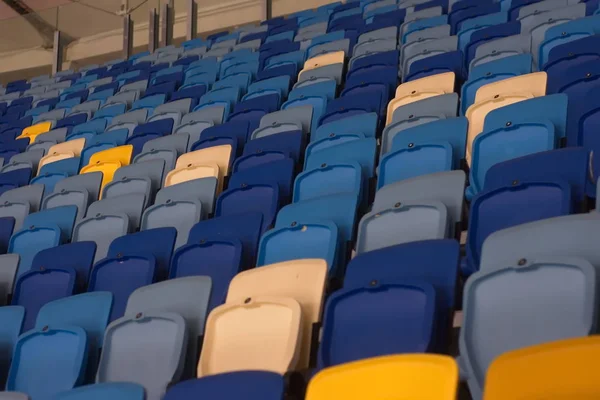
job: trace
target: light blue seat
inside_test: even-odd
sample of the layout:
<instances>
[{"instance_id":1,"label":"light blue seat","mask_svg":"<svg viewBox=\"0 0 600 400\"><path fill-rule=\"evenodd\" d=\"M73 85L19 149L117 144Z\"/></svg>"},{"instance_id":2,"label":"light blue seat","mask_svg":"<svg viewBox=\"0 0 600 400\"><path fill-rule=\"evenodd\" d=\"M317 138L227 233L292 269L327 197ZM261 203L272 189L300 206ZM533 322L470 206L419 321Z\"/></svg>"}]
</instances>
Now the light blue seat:
<instances>
[{"instance_id":1,"label":"light blue seat","mask_svg":"<svg viewBox=\"0 0 600 400\"><path fill-rule=\"evenodd\" d=\"M362 169L359 163L352 163L323 165L319 168L303 172L297 176L294 184L293 197L293 202L297 202L331 194L342 193L351 193L361 198L363 188Z\"/></svg>"},{"instance_id":2,"label":"light blue seat","mask_svg":"<svg viewBox=\"0 0 600 400\"><path fill-rule=\"evenodd\" d=\"M344 118L320 125L317 129L315 134L311 136L311 143L315 141L321 140L326 138L333 134L358 134L363 135L368 138L375 138L378 122L378 117L376 113L372 112L368 113L359 114Z\"/></svg>"},{"instance_id":3,"label":"light blue seat","mask_svg":"<svg viewBox=\"0 0 600 400\"><path fill-rule=\"evenodd\" d=\"M440 95L421 100L399 107L394 110L392 122L384 128L382 135L380 156L384 155L392 149L393 139L401 132L408 129L435 121L448 118L456 117L458 109L458 95L455 93Z\"/></svg>"},{"instance_id":4,"label":"light blue seat","mask_svg":"<svg viewBox=\"0 0 600 400\"><path fill-rule=\"evenodd\" d=\"M359 222L356 249L357 254L405 243L424 240L446 238L448 234L450 221L446 206L438 201L417 201L413 202L396 203L386 208L365 214Z\"/></svg>"},{"instance_id":5,"label":"light blue seat","mask_svg":"<svg viewBox=\"0 0 600 400\"><path fill-rule=\"evenodd\" d=\"M398 203L414 203L420 201L438 201L444 204L447 210L450 223L449 237L454 237L455 233L455 226L461 222L463 210L464 192L466 176L462 170L454 171L442 172L424 175L415 178L407 179L386 185L378 190L375 194L375 199L372 207L372 211L386 210ZM457 231L460 232L460 225Z\"/></svg>"},{"instance_id":6,"label":"light blue seat","mask_svg":"<svg viewBox=\"0 0 600 400\"><path fill-rule=\"evenodd\" d=\"M15 346L13 358L6 387L7 390L27 393L33 399L47 399L59 393L73 388L83 382L88 341L84 329L77 327L45 327L39 330L32 330L20 336Z\"/></svg>"},{"instance_id":7,"label":"light blue seat","mask_svg":"<svg viewBox=\"0 0 600 400\"><path fill-rule=\"evenodd\" d=\"M257 266L269 265L274 263L298 259L311 258L317 258L324 259L327 263L329 271L336 271L337 267L337 251L339 239L339 231L336 225L332 221L323 220L323 221L300 224L299 225L273 229L266 232L260 239L257 262Z\"/></svg>"},{"instance_id":8,"label":"light blue seat","mask_svg":"<svg viewBox=\"0 0 600 400\"><path fill-rule=\"evenodd\" d=\"M185 319L176 313L148 311L129 314L112 322L107 328L104 340L104 345L96 379L97 383L118 382L130 382L138 384L144 387L147 400L157 400L161 399L170 383L178 381L182 375L185 359L187 341ZM131 368L130 363L135 360L136 368ZM145 341L139 341L139 337L144 337Z\"/></svg>"},{"instance_id":9,"label":"light blue seat","mask_svg":"<svg viewBox=\"0 0 600 400\"><path fill-rule=\"evenodd\" d=\"M475 399L481 399L487 369L494 359L507 351L568 338L586 336L594 332L596 325L596 269L587 261L581 258L545 257L520 258L525 254L510 249L514 259L499 270L474 274L468 280L464 290L463 304L464 316L459 342L460 354L459 363L469 386L470 391Z\"/></svg>"},{"instance_id":10,"label":"light blue seat","mask_svg":"<svg viewBox=\"0 0 600 400\"><path fill-rule=\"evenodd\" d=\"M17 271L17 278L30 270L33 259L38 252L45 249L58 246L61 238L61 231L58 225L54 223L47 223L41 227L33 226L27 227L19 231L15 231L10 240L8 249L9 253L14 253L19 254L20 258L19 267Z\"/></svg>"},{"instance_id":11,"label":"light blue seat","mask_svg":"<svg viewBox=\"0 0 600 400\"><path fill-rule=\"evenodd\" d=\"M61 243L65 243L70 241L77 213L77 207L73 206L64 206L51 209L39 211L39 212L29 214L25 219L23 223L25 227L35 227L58 226L61 232Z\"/></svg>"},{"instance_id":12,"label":"light blue seat","mask_svg":"<svg viewBox=\"0 0 600 400\"><path fill-rule=\"evenodd\" d=\"M208 307L212 284L210 277L204 276L191 276L187 277L172 279L136 289L129 297L125 314L146 313L150 311L171 312L179 314L185 319L188 332L187 354L185 367L184 378L195 378L199 352L198 347L199 340L204 334L204 328L208 312Z\"/></svg>"}]
</instances>

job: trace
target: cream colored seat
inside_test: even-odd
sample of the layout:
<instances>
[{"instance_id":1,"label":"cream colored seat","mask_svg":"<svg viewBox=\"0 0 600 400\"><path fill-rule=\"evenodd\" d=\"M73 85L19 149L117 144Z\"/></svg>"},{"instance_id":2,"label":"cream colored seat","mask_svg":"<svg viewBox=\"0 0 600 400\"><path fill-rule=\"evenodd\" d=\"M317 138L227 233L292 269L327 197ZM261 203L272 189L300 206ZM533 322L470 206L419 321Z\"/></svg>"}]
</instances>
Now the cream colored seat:
<instances>
[{"instance_id":1,"label":"cream colored seat","mask_svg":"<svg viewBox=\"0 0 600 400\"><path fill-rule=\"evenodd\" d=\"M324 54L310 58L306 60L303 67L303 71L306 71L324 66L332 64L344 63L345 57L345 51L338 51Z\"/></svg>"},{"instance_id":2,"label":"cream colored seat","mask_svg":"<svg viewBox=\"0 0 600 400\"><path fill-rule=\"evenodd\" d=\"M505 79L487 84L480 87L476 92L474 103L477 103L492 98L497 95L501 96L503 95L515 93L528 93L535 97L545 96L546 92L547 80L547 72L536 72L534 73L526 74Z\"/></svg>"},{"instance_id":3,"label":"cream colored seat","mask_svg":"<svg viewBox=\"0 0 600 400\"><path fill-rule=\"evenodd\" d=\"M85 146L85 138L77 139L56 144L50 147L47 152L46 156L41 158L38 166L38 173L44 165L54 162L69 158L78 157L80 156L84 146Z\"/></svg>"},{"instance_id":4,"label":"cream colored seat","mask_svg":"<svg viewBox=\"0 0 600 400\"><path fill-rule=\"evenodd\" d=\"M230 144L210 147L183 154L178 157L174 170L170 171L165 180L165 187L198 178L214 176L218 177L219 182L217 190L218 193L222 192L224 177L229 174L229 167L232 154L232 146Z\"/></svg>"},{"instance_id":5,"label":"cream colored seat","mask_svg":"<svg viewBox=\"0 0 600 400\"><path fill-rule=\"evenodd\" d=\"M391 123L393 118L393 114L396 109L405 105L421 100L436 96L454 92L455 80L455 72L448 72L430 76L401 84L396 88L395 98L388 103L386 125Z\"/></svg>"},{"instance_id":6,"label":"cream colored seat","mask_svg":"<svg viewBox=\"0 0 600 400\"><path fill-rule=\"evenodd\" d=\"M242 272L235 276L230 284L226 304L239 302L245 299L260 296L277 296L294 298L299 303L302 309L302 340L298 368L308 368L310 355L313 324L318 323L321 319L327 270L327 262L322 259L300 259L268 265Z\"/></svg>"},{"instance_id":7,"label":"cream colored seat","mask_svg":"<svg viewBox=\"0 0 600 400\"><path fill-rule=\"evenodd\" d=\"M302 323L302 311L299 302L290 298L259 296L244 299L217 307L209 315L205 331L204 342L197 370L198 377L236 371L251 370L269 371L283 374L295 368L299 357Z\"/></svg>"}]
</instances>

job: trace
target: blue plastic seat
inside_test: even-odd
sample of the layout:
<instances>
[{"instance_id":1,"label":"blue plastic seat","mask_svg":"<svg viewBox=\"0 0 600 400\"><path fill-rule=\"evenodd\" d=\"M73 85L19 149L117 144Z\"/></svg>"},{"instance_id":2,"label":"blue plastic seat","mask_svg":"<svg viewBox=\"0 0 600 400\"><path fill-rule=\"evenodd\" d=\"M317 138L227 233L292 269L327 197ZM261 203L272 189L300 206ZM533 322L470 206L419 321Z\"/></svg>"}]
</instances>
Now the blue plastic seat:
<instances>
[{"instance_id":1,"label":"blue plastic seat","mask_svg":"<svg viewBox=\"0 0 600 400\"><path fill-rule=\"evenodd\" d=\"M388 283L384 281L373 280L359 287L346 288L335 293L328 299L323 319L323 332L318 357L318 368L320 369L352 361L383 355L403 353L420 353L430 350L433 342L436 308L436 292L432 285L427 283L406 281L399 283Z\"/></svg>"},{"instance_id":2,"label":"blue plastic seat","mask_svg":"<svg viewBox=\"0 0 600 400\"><path fill-rule=\"evenodd\" d=\"M363 186L362 171L360 164L354 162L352 163L336 164L328 165L330 164L321 165L319 169L315 169L301 173L297 177L295 181L293 195L293 202L297 202L326 195L338 193L354 193L359 199L362 195Z\"/></svg>"},{"instance_id":3,"label":"blue plastic seat","mask_svg":"<svg viewBox=\"0 0 600 400\"><path fill-rule=\"evenodd\" d=\"M61 298L48 302L40 308L35 323L35 329L41 330L46 326L76 326L84 329L87 335L89 347L88 357L88 364L86 373L88 382L95 380L95 372L103 342L104 331L109 321L109 317L113 301L112 294L108 292L95 292Z\"/></svg>"},{"instance_id":4,"label":"blue plastic seat","mask_svg":"<svg viewBox=\"0 0 600 400\"><path fill-rule=\"evenodd\" d=\"M295 164L291 158L282 158L281 159L265 163L235 172L231 177L229 183L230 188L242 187L245 185L260 185L264 184L271 185L278 185L280 204L285 204L289 202L291 194L295 168Z\"/></svg>"},{"instance_id":5,"label":"blue plastic seat","mask_svg":"<svg viewBox=\"0 0 600 400\"><path fill-rule=\"evenodd\" d=\"M319 168L324 164L340 164L353 162L357 162L362 166L363 174L365 180L374 176L376 151L377 144L375 138L369 138L331 134L329 137L312 142L306 149L304 170L307 171L313 169Z\"/></svg>"},{"instance_id":6,"label":"blue plastic seat","mask_svg":"<svg viewBox=\"0 0 600 400\"><path fill-rule=\"evenodd\" d=\"M37 227L51 227L58 226L61 234L61 243L66 243L70 241L74 224L77 214L77 206L62 206L29 214L25 219L23 223L26 228Z\"/></svg>"},{"instance_id":7,"label":"blue plastic seat","mask_svg":"<svg viewBox=\"0 0 600 400\"><path fill-rule=\"evenodd\" d=\"M578 209L578 205L585 197L585 186L588 174L588 153L585 148L577 147L536 153L526 156L513 159L496 164L489 169L486 175L484 190L487 191L511 185L515 182L532 182L541 181L545 182L564 181L569 183L573 191L574 209Z\"/></svg>"},{"instance_id":8,"label":"blue plastic seat","mask_svg":"<svg viewBox=\"0 0 600 400\"><path fill-rule=\"evenodd\" d=\"M478 270L484 241L489 235L499 230L533 221L570 214L572 207L572 200L571 189L567 182L521 182L513 186L505 186L499 189L482 192L472 200L471 204L467 242L467 271L474 272Z\"/></svg>"},{"instance_id":9,"label":"blue plastic seat","mask_svg":"<svg viewBox=\"0 0 600 400\"><path fill-rule=\"evenodd\" d=\"M54 269L63 267L75 270L76 274L76 292L81 292L86 290L89 274L92 268L96 247L95 242L77 242L54 247L38 252L34 258L31 267L32 270L40 270L41 268Z\"/></svg>"},{"instance_id":10,"label":"blue plastic seat","mask_svg":"<svg viewBox=\"0 0 600 400\"><path fill-rule=\"evenodd\" d=\"M321 117L320 124L324 124L359 114L374 112L379 114L382 104L382 94L377 90L367 90L359 94L354 94L341 97L329 103L323 116Z\"/></svg>"},{"instance_id":11,"label":"blue plastic seat","mask_svg":"<svg viewBox=\"0 0 600 400\"><path fill-rule=\"evenodd\" d=\"M214 375L202 378L185 381L172 386L166 393L164 400L184 400L198 395L207 396L220 396L224 399L232 399L246 396L249 399L276 400L282 400L284 393L284 382L282 376L273 372L261 371L241 371Z\"/></svg>"},{"instance_id":12,"label":"blue plastic seat","mask_svg":"<svg viewBox=\"0 0 600 400\"><path fill-rule=\"evenodd\" d=\"M215 212L215 217L258 212L263 213L263 229L266 230L274 223L275 216L279 208L279 186L276 184L242 184L238 186L229 185L229 189L223 192L217 200Z\"/></svg>"},{"instance_id":13,"label":"blue plastic seat","mask_svg":"<svg viewBox=\"0 0 600 400\"><path fill-rule=\"evenodd\" d=\"M156 262L153 255L147 253L143 255L124 256L115 258L106 258L97 263L91 273L88 291L92 292L103 291L113 293L113 306L110 315L110 322L124 315L128 297L137 288L148 285L154 282L155 276Z\"/></svg>"},{"instance_id":14,"label":"blue plastic seat","mask_svg":"<svg viewBox=\"0 0 600 400\"><path fill-rule=\"evenodd\" d=\"M19 268L17 272L17 278L30 270L33 259L38 252L42 250L60 245L61 233L59 226L55 224L47 224L43 226L31 226L15 232L11 238L9 244L9 252L19 254L20 258Z\"/></svg>"},{"instance_id":15,"label":"blue plastic seat","mask_svg":"<svg viewBox=\"0 0 600 400\"><path fill-rule=\"evenodd\" d=\"M25 307L25 318L23 324L23 330L26 331L34 327L39 310L48 302L70 296L75 293L76 277L75 269L67 267L62 267L49 269L42 267L37 270L31 270L20 275L15 284L12 302L13 305L19 305Z\"/></svg>"},{"instance_id":16,"label":"blue plastic seat","mask_svg":"<svg viewBox=\"0 0 600 400\"><path fill-rule=\"evenodd\" d=\"M198 223L191 229L188 238L188 244L195 244L212 237L219 238L232 238L242 242L242 257L241 268L246 269L255 265L256 254L263 223L261 213L250 213L250 214L227 216L205 220ZM171 268L170 277L178 276L176 271ZM216 253L215 257L220 256L220 253Z\"/></svg>"},{"instance_id":17,"label":"blue plastic seat","mask_svg":"<svg viewBox=\"0 0 600 400\"><path fill-rule=\"evenodd\" d=\"M170 262L174 247L177 232L175 228L169 227L151 229L134 233L117 238L111 243L106 257L113 258L128 256L149 254L153 255L156 261L156 267L157 279L161 280L167 277Z\"/></svg>"},{"instance_id":18,"label":"blue plastic seat","mask_svg":"<svg viewBox=\"0 0 600 400\"><path fill-rule=\"evenodd\" d=\"M411 280L425 282L433 285L436 295L436 305L438 321L435 332L435 347L438 351L445 352L450 341L451 325L455 307L456 285L460 253L460 247L458 241L446 239L442 240L429 240L404 244L364 253L352 259L348 265L344 280L344 289L368 287L374 280L381 284L387 284L400 283ZM397 265L397 260L403 260L401 267Z\"/></svg>"},{"instance_id":19,"label":"blue plastic seat","mask_svg":"<svg viewBox=\"0 0 600 400\"><path fill-rule=\"evenodd\" d=\"M308 222L269 230L261 237L256 266L262 266L284 261L307 258L319 258L325 260L331 275L335 275L338 271L338 252L340 237L338 228L333 222L326 220Z\"/></svg>"},{"instance_id":20,"label":"blue plastic seat","mask_svg":"<svg viewBox=\"0 0 600 400\"><path fill-rule=\"evenodd\" d=\"M45 327L40 330L33 330L20 336L14 348L14 355L6 387L7 391L15 391L27 393L32 399L50 398L59 393L73 388L83 383L88 342L85 331L81 328L75 327ZM47 368L49 364L53 368Z\"/></svg>"}]
</instances>

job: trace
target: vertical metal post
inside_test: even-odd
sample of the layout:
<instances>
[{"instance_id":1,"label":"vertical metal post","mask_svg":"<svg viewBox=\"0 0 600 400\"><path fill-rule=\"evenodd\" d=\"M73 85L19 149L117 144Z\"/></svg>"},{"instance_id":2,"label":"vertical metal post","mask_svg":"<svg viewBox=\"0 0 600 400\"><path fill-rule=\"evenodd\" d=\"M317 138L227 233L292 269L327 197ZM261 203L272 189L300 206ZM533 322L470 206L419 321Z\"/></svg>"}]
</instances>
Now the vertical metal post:
<instances>
[{"instance_id":1,"label":"vertical metal post","mask_svg":"<svg viewBox=\"0 0 600 400\"><path fill-rule=\"evenodd\" d=\"M158 21L158 17L156 9L151 9L149 16L149 34L148 49L151 53L155 51L158 46L158 27L157 25Z\"/></svg>"},{"instance_id":2,"label":"vertical metal post","mask_svg":"<svg viewBox=\"0 0 600 400\"><path fill-rule=\"evenodd\" d=\"M172 43L173 29L174 18L173 17L173 6L171 0L167 3L163 3L161 6L160 32L160 39L161 47L167 46Z\"/></svg>"},{"instance_id":3,"label":"vertical metal post","mask_svg":"<svg viewBox=\"0 0 600 400\"><path fill-rule=\"evenodd\" d=\"M272 0L263 0L263 13L262 17L263 20L267 20L272 18Z\"/></svg>"},{"instance_id":4,"label":"vertical metal post","mask_svg":"<svg viewBox=\"0 0 600 400\"><path fill-rule=\"evenodd\" d=\"M196 38L197 34L197 4L195 0L188 0L187 5L187 17L186 40L191 40Z\"/></svg>"},{"instance_id":5,"label":"vertical metal post","mask_svg":"<svg viewBox=\"0 0 600 400\"><path fill-rule=\"evenodd\" d=\"M63 56L63 45L62 36L60 31L54 31L53 50L53 58L52 73L55 74L62 70Z\"/></svg>"},{"instance_id":6,"label":"vertical metal post","mask_svg":"<svg viewBox=\"0 0 600 400\"><path fill-rule=\"evenodd\" d=\"M126 15L123 19L123 58L128 59L132 55L133 49L133 22L130 15Z\"/></svg>"}]
</instances>

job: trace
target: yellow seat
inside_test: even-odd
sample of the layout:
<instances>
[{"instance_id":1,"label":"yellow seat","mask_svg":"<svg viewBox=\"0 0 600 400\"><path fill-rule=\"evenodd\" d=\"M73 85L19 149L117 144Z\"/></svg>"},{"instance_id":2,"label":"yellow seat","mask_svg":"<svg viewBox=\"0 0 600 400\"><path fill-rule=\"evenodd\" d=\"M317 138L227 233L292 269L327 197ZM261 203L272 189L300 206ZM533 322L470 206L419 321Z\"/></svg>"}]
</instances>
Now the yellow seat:
<instances>
[{"instance_id":1,"label":"yellow seat","mask_svg":"<svg viewBox=\"0 0 600 400\"><path fill-rule=\"evenodd\" d=\"M297 300L302 309L302 341L299 361L297 367L302 369L308 368L310 355L313 324L318 323L321 316L324 298L325 283L327 275L327 262L322 259L300 259L263 266L264 267L252 269L240 273L234 277L229 286L226 304L240 302L249 297L268 296L289 297Z\"/></svg>"},{"instance_id":2,"label":"yellow seat","mask_svg":"<svg viewBox=\"0 0 600 400\"><path fill-rule=\"evenodd\" d=\"M466 160L470 166L472 154L471 155L473 141L483 130L485 118L490 111L515 103L535 97L528 93L515 93L513 94L499 95L472 105L466 110L466 116L469 122L468 128L467 139Z\"/></svg>"},{"instance_id":3,"label":"yellow seat","mask_svg":"<svg viewBox=\"0 0 600 400\"><path fill-rule=\"evenodd\" d=\"M275 372L283 375L295 366L299 355L301 327L301 308L298 302L290 298L263 296L257 296L217 307L209 314L206 325L203 346L197 369L198 377L228 372L248 370L258 370Z\"/></svg>"},{"instance_id":4,"label":"yellow seat","mask_svg":"<svg viewBox=\"0 0 600 400\"><path fill-rule=\"evenodd\" d=\"M455 400L458 388L458 367L453 358L447 356L422 354L408 354L377 357L340 365L322 370L311 379L307 389L306 400Z\"/></svg>"},{"instance_id":5,"label":"yellow seat","mask_svg":"<svg viewBox=\"0 0 600 400\"><path fill-rule=\"evenodd\" d=\"M513 77L494 82L481 86L476 92L474 103L477 103L494 97L495 96L502 96L507 94L522 93L526 93L530 94L534 97L544 96L546 93L547 77L547 72L537 72Z\"/></svg>"},{"instance_id":6,"label":"yellow seat","mask_svg":"<svg viewBox=\"0 0 600 400\"><path fill-rule=\"evenodd\" d=\"M386 125L392 122L394 110L405 105L421 100L436 96L454 92L455 82L456 77L454 72L445 72L401 84L397 88L395 94L395 98L388 103Z\"/></svg>"},{"instance_id":7,"label":"yellow seat","mask_svg":"<svg viewBox=\"0 0 600 400\"><path fill-rule=\"evenodd\" d=\"M214 163L208 163L199 165L191 164L169 171L165 179L164 187L166 187L196 179L211 177L219 178L219 166Z\"/></svg>"},{"instance_id":8,"label":"yellow seat","mask_svg":"<svg viewBox=\"0 0 600 400\"><path fill-rule=\"evenodd\" d=\"M600 375L598 371L597 361L600 357L600 336L595 336L563 340L524 348L508 352L496 358L491 364L487 373L483 400L595 400L600 399Z\"/></svg>"},{"instance_id":9,"label":"yellow seat","mask_svg":"<svg viewBox=\"0 0 600 400\"><path fill-rule=\"evenodd\" d=\"M344 63L345 57L345 51L338 51L324 54L307 59L304 64L303 71L306 71L324 66L333 64Z\"/></svg>"},{"instance_id":10,"label":"yellow seat","mask_svg":"<svg viewBox=\"0 0 600 400\"><path fill-rule=\"evenodd\" d=\"M194 166L209 166L212 168L216 164L218 167L218 186L217 191L219 194L222 190L224 177L229 174L229 168L232 150L232 146L227 144L228 145L222 145L210 147L183 154L177 159L175 170L170 172L181 169L188 168L190 172L192 171ZM209 174L209 169L203 169L201 174ZM190 180L188 178L182 181ZM194 180L198 178L190 178ZM212 175L204 175L207 176L214 176Z\"/></svg>"},{"instance_id":11,"label":"yellow seat","mask_svg":"<svg viewBox=\"0 0 600 400\"><path fill-rule=\"evenodd\" d=\"M119 162L123 166L129 165L132 157L133 151L133 145L124 145L97 152L92 155L89 161L88 165L111 162Z\"/></svg>"},{"instance_id":12,"label":"yellow seat","mask_svg":"<svg viewBox=\"0 0 600 400\"><path fill-rule=\"evenodd\" d=\"M85 138L81 138L61 143L51 146L48 150L47 154L43 157L41 159L38 166L38 174L42 167L53 162L59 161L64 159L76 157L80 157L83 148L85 144Z\"/></svg>"},{"instance_id":13,"label":"yellow seat","mask_svg":"<svg viewBox=\"0 0 600 400\"><path fill-rule=\"evenodd\" d=\"M38 135L48 132L52 127L52 122L46 121L48 122L43 122L27 127L23 129L21 135L15 138L18 139L29 138L29 142L30 144L34 143Z\"/></svg>"},{"instance_id":14,"label":"yellow seat","mask_svg":"<svg viewBox=\"0 0 600 400\"><path fill-rule=\"evenodd\" d=\"M118 161L110 161L106 162L101 162L94 164L90 164L84 167L80 170L80 174L90 173L95 172L102 172L103 176L102 180L100 193L102 193L104 186L111 182L117 169L118 169L123 165Z\"/></svg>"}]
</instances>

